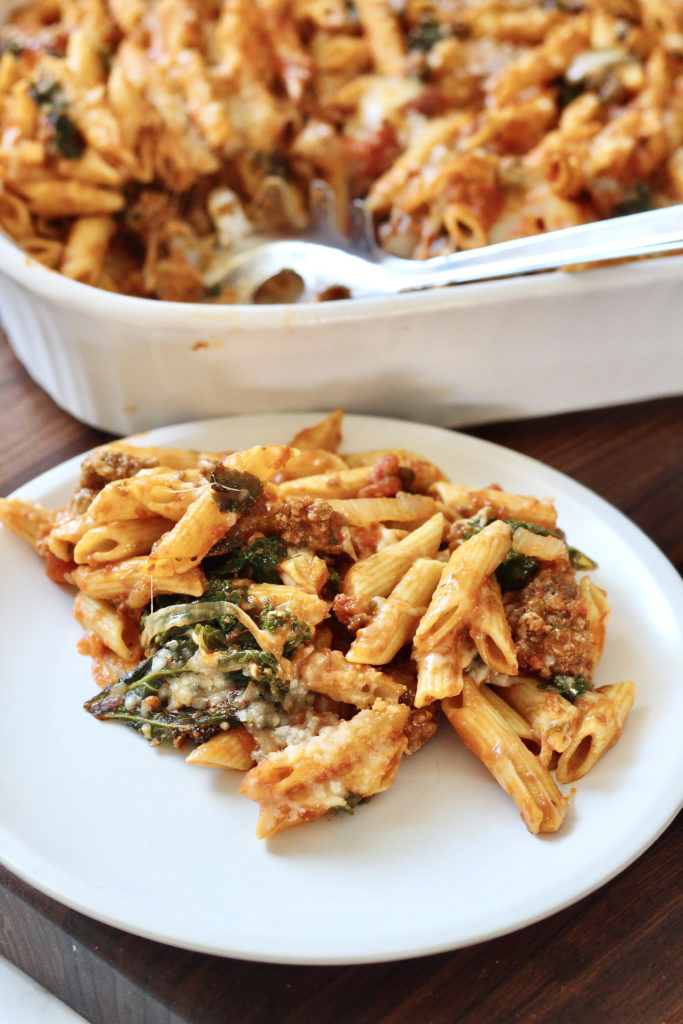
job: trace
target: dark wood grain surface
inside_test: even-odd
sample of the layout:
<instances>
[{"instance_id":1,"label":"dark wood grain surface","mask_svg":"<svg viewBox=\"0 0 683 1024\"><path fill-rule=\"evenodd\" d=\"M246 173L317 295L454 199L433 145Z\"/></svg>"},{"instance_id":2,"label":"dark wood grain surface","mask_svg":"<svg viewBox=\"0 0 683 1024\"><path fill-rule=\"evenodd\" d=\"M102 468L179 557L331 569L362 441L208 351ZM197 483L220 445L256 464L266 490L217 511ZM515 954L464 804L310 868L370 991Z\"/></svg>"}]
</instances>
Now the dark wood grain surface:
<instances>
[{"instance_id":1,"label":"dark wood grain surface","mask_svg":"<svg viewBox=\"0 0 683 1024\"><path fill-rule=\"evenodd\" d=\"M187 952L142 939L101 924L42 895L0 867L0 953L85 1017L96 1024L313 1024L339 1021L359 1024L683 1024L683 899L681 844L683 816L679 816L647 851L612 881L573 906L514 934L450 953L385 964L335 967L296 967L251 963ZM579 480L619 508L653 539L680 571L683 559L680 509L683 505L683 399L664 399L629 406L479 427L470 432L537 458ZM107 438L63 413L28 377L0 336L0 494L6 494L44 470ZM439 886L461 884L445 872L442 879L405 878L405 891L397 898L397 912L418 914L421 900L439 899Z\"/></svg>"}]
</instances>

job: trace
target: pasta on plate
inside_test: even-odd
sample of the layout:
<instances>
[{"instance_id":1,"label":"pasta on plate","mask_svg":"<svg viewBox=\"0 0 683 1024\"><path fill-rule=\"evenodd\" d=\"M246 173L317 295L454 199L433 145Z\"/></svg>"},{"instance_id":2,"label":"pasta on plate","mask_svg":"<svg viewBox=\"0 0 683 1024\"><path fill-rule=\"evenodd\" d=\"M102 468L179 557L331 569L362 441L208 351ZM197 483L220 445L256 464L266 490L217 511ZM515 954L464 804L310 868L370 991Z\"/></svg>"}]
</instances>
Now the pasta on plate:
<instances>
[{"instance_id":1,"label":"pasta on plate","mask_svg":"<svg viewBox=\"0 0 683 1024\"><path fill-rule=\"evenodd\" d=\"M14 10L0 33L0 227L33 258L73 279L111 291L166 300L224 302L283 301L293 281L253 295L222 284L224 259L257 232L298 231L307 224L309 184L322 178L334 193L340 230L345 230L351 199L362 199L372 215L382 247L402 257L423 258L682 201L683 197L683 4L676 0L241 0L32 0ZM325 298L343 297L343 282Z\"/></svg>"},{"instance_id":2,"label":"pasta on plate","mask_svg":"<svg viewBox=\"0 0 683 1024\"><path fill-rule=\"evenodd\" d=\"M606 593L590 577L596 563L566 540L551 499L508 493L497 484L477 489L449 480L440 467L413 450L342 451L343 412L338 409L285 442L222 453L163 448L117 440L94 450L83 459L80 484L68 505L53 511L18 498L0 499L0 521L43 556L50 579L76 588L74 614L84 631L78 650L91 657L99 692L84 705L95 718L126 723L154 745L170 740L193 765L244 772L240 792L260 805L256 834L260 839L335 811L348 811L392 786L404 756L414 756L441 726L476 755L514 802L530 833L554 832L562 825L572 793L559 789L582 778L620 736L636 691L630 680L595 686L610 610Z\"/></svg>"}]
</instances>

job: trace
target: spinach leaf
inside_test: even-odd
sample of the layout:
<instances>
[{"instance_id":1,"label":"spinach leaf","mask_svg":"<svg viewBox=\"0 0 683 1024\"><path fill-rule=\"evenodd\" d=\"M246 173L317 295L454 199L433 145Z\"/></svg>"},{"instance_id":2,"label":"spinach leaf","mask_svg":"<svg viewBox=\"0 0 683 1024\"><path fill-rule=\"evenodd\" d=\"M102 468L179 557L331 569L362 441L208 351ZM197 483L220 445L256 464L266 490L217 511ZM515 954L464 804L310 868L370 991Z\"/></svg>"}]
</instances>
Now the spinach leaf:
<instances>
[{"instance_id":1,"label":"spinach leaf","mask_svg":"<svg viewBox=\"0 0 683 1024\"><path fill-rule=\"evenodd\" d=\"M213 490L213 496L222 512L234 511L241 514L249 508L260 493L262 488L260 480L253 474L222 466L217 466L211 474L210 483Z\"/></svg>"},{"instance_id":2,"label":"spinach leaf","mask_svg":"<svg viewBox=\"0 0 683 1024\"><path fill-rule=\"evenodd\" d=\"M561 696L573 703L580 695L590 689L591 685L590 681L581 675L577 676L558 674L553 677L552 681L539 683L539 688L548 690L553 689L558 692Z\"/></svg>"},{"instance_id":3,"label":"spinach leaf","mask_svg":"<svg viewBox=\"0 0 683 1024\"><path fill-rule=\"evenodd\" d=\"M85 709L99 719L119 721L144 735L147 739L155 741L172 740L175 746L181 746L188 738L198 742L204 742L233 720L234 710L227 701L214 705L208 710L185 707L169 710L163 707L143 713L140 704L126 705L125 694L111 695L109 686L83 705Z\"/></svg>"},{"instance_id":4,"label":"spinach leaf","mask_svg":"<svg viewBox=\"0 0 683 1024\"><path fill-rule=\"evenodd\" d=\"M612 214L615 217L624 216L636 213L648 211L653 208L651 189L644 183L638 183L631 191L625 194L621 202L614 207Z\"/></svg>"},{"instance_id":5,"label":"spinach leaf","mask_svg":"<svg viewBox=\"0 0 683 1024\"><path fill-rule=\"evenodd\" d=\"M211 572L217 576L245 576L259 583L281 583L280 577L277 571L277 566L286 556L286 549L279 537L274 536L260 537L241 550L217 559L213 562Z\"/></svg>"},{"instance_id":6,"label":"spinach leaf","mask_svg":"<svg viewBox=\"0 0 683 1024\"><path fill-rule=\"evenodd\" d=\"M44 112L54 131L53 144L56 152L67 159L76 159L82 155L86 147L86 142L81 132L66 112L67 108L66 100L60 87L55 81L48 79L41 79L30 86L28 92L32 99Z\"/></svg>"},{"instance_id":7,"label":"spinach leaf","mask_svg":"<svg viewBox=\"0 0 683 1024\"><path fill-rule=\"evenodd\" d=\"M496 577L503 593L510 591L520 590L533 578L538 568L538 562L536 558L520 554L511 550L495 572Z\"/></svg>"}]
</instances>

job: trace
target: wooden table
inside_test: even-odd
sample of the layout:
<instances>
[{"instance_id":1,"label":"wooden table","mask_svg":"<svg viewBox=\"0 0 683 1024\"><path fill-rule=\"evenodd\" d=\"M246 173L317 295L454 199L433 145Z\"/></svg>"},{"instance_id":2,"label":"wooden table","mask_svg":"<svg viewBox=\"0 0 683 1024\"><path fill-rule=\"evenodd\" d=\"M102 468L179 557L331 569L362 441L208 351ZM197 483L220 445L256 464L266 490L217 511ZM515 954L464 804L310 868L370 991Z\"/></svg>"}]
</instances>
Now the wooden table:
<instances>
[{"instance_id":1,"label":"wooden table","mask_svg":"<svg viewBox=\"0 0 683 1024\"><path fill-rule=\"evenodd\" d=\"M0 952L90 1021L105 1024L313 1024L341 1021L353 1024L512 1024L678 1024L683 1023L681 814L647 852L620 876L567 910L514 934L454 952L386 964L336 967L298 967L250 963L187 952L145 940L98 923L49 899L0 868ZM683 559L680 507L683 496L683 399L664 399L623 407L482 427L468 432L534 456L581 481L631 517L680 569ZM6 494L45 469L107 438L61 411L26 375L4 340L0 341L0 494ZM410 900L438 898L438 884L415 883Z\"/></svg>"}]
</instances>

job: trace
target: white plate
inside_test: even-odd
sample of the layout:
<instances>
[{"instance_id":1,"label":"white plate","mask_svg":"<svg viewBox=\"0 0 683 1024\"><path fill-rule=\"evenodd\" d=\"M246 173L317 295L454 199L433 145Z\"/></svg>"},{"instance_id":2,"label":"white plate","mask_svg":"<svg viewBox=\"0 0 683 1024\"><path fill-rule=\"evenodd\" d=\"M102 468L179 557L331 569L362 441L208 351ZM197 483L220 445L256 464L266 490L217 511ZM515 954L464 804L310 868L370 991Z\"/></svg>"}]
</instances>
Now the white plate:
<instances>
[{"instance_id":1,"label":"white plate","mask_svg":"<svg viewBox=\"0 0 683 1024\"><path fill-rule=\"evenodd\" d=\"M683 587L671 564L633 524L591 492L538 462L477 439L411 423L362 417L345 419L344 450L389 446L412 448L434 459L456 480L481 487L495 481L511 491L556 497L561 522L572 543L600 561L595 581L607 588L613 611L598 684L633 678L637 686L636 703L620 741L579 785L563 829L552 837L528 835L511 801L443 722L435 739L413 758L404 760L393 787L350 815L320 820L260 842L254 838L257 806L238 794L239 775L188 767L178 752L150 748L132 730L93 719L80 706L94 691L88 660L74 651L81 630L71 616L72 595L47 581L36 555L6 531L0 531L0 646L3 662L0 731L0 859L11 871L68 906L132 933L197 951L279 963L336 964L390 960L456 948L513 931L568 906L610 879L640 855L670 823L682 803L683 757L680 736L683 688L677 685L683 654ZM161 429L143 437L146 442L211 449L284 441L316 415L282 414L213 420ZM51 506L66 502L78 476L78 458L37 478L16 493Z\"/></svg>"}]
</instances>

